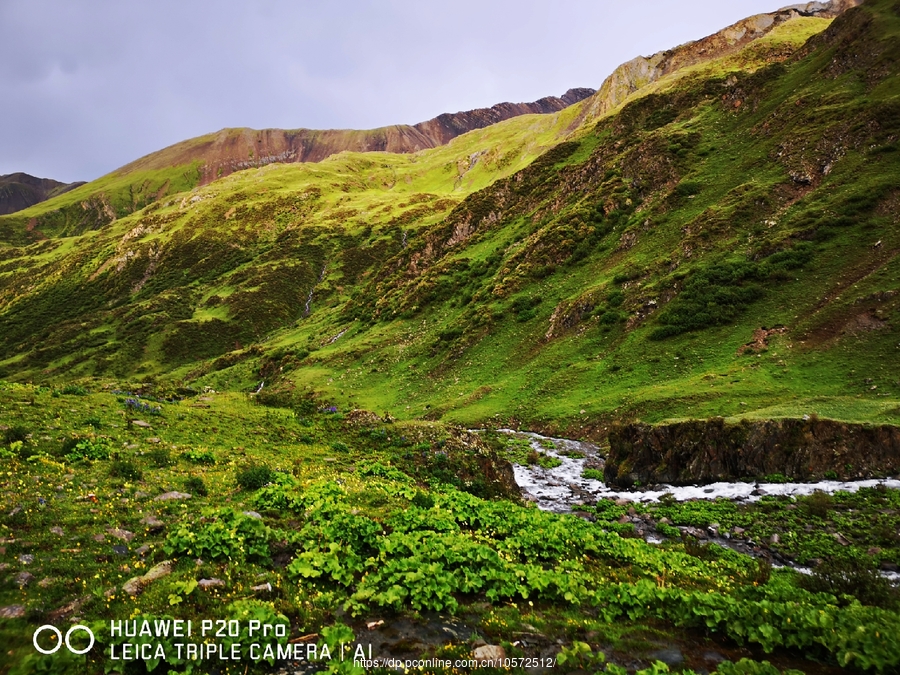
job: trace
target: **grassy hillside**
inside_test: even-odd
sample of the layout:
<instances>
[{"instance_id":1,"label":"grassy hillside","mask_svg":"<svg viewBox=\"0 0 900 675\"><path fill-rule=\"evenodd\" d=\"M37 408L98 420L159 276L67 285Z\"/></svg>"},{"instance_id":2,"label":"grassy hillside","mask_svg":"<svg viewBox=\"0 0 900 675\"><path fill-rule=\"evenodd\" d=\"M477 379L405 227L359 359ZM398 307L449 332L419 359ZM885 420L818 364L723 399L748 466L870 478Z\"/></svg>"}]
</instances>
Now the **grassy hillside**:
<instances>
[{"instance_id":1,"label":"grassy hillside","mask_svg":"<svg viewBox=\"0 0 900 675\"><path fill-rule=\"evenodd\" d=\"M518 425L603 441L612 423L722 417L745 419L809 416L856 422L900 424L900 152L900 15L893 0L872 0L832 21L807 17L786 20L755 41L656 78L620 99L590 99L555 114L516 117L415 154L342 153L315 164L273 164L241 171L202 186L200 166L139 169L106 177L0 221L0 636L5 641L0 672L272 672L270 660L250 655L250 619L285 627L260 643L340 648L341 643L374 644L380 657L470 659L488 646L549 671L655 675L675 670L736 675L897 671L900 657L897 589L875 570L895 571L900 560L898 491L884 487L800 498L764 496L750 504L723 500L632 504L585 494L576 516L544 512L519 500L509 461L552 464L552 445L468 428ZM114 661L129 640L110 634L108 619L238 620L240 630L217 643L246 645L240 662L183 659L171 638L146 640L167 649L165 660ZM76 620L95 629L98 646L87 655L40 655L31 644L35 628ZM353 662L332 660L316 668L362 675ZM772 560L817 567L813 575L772 568ZM709 534L730 537L731 549L699 542ZM486 673L527 671L518 663Z\"/></svg>"},{"instance_id":2,"label":"grassy hillside","mask_svg":"<svg viewBox=\"0 0 900 675\"><path fill-rule=\"evenodd\" d=\"M896 421L899 395L887 365L896 355L896 171L896 17L877 3L848 13L807 42L828 21L808 18L790 20L739 51L680 71L648 86L598 121L584 122L582 103L556 114L519 117L457 138L446 146L409 155L343 153L318 164L276 165L240 172L206 186L162 199L131 215L110 219L140 204L141 195L161 195L193 180L179 169L149 173L142 193L116 191L117 177L109 176L105 202L92 183L47 204L0 220L8 245L0 250L0 369L6 378L48 380L87 376L152 378L254 389L263 381L267 395L309 395L399 415L475 423L493 419L600 435L610 419L817 414L852 420ZM78 201L92 189L99 215Z\"/></svg>"}]
</instances>

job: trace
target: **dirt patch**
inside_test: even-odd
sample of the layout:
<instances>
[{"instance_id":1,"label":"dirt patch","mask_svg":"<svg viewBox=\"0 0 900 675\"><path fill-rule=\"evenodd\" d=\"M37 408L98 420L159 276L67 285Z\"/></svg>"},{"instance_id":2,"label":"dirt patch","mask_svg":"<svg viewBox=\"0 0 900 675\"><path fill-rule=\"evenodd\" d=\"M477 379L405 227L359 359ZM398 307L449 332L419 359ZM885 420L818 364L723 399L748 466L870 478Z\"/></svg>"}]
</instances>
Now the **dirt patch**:
<instances>
[{"instance_id":1,"label":"dirt patch","mask_svg":"<svg viewBox=\"0 0 900 675\"><path fill-rule=\"evenodd\" d=\"M768 338L773 335L778 334L782 334L786 332L787 328L782 326L778 326L772 329L760 328L755 330L753 334L753 340L743 345L737 350L737 354L741 355L748 352L753 353L760 353L766 350L768 346Z\"/></svg>"}]
</instances>

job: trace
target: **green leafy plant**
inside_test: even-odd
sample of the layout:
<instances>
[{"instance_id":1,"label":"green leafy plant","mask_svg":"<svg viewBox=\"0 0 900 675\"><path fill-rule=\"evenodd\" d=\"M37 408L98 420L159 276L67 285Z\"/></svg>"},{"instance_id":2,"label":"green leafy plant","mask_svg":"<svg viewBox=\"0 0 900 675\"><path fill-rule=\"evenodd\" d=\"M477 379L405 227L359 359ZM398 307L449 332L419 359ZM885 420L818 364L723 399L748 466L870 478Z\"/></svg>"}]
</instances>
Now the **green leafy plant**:
<instances>
[{"instance_id":1,"label":"green leafy plant","mask_svg":"<svg viewBox=\"0 0 900 675\"><path fill-rule=\"evenodd\" d=\"M66 461L72 463L84 461L88 461L105 460L109 458L110 454L109 448L105 442L99 439L82 439L76 441L74 445L71 449L65 456Z\"/></svg>"},{"instance_id":2,"label":"green leafy plant","mask_svg":"<svg viewBox=\"0 0 900 675\"><path fill-rule=\"evenodd\" d=\"M194 464L209 465L214 465L216 462L216 458L213 452L204 448L194 448L182 451L181 455L184 459Z\"/></svg>"},{"instance_id":3,"label":"green leafy plant","mask_svg":"<svg viewBox=\"0 0 900 675\"><path fill-rule=\"evenodd\" d=\"M235 562L240 562L248 559L265 561L269 559L269 544L270 530L261 520L227 508L205 510L200 518L186 522L170 533L165 541L164 550L169 555L183 555L212 560L226 559Z\"/></svg>"}]
</instances>

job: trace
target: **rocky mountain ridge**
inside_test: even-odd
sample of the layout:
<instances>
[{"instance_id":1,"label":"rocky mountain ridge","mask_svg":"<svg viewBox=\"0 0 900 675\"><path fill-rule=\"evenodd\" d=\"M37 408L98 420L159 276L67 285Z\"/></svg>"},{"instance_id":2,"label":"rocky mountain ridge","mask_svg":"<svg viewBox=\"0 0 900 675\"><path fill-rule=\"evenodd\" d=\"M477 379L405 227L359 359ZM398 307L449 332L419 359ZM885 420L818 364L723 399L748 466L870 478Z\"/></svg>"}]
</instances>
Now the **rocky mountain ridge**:
<instances>
[{"instance_id":1,"label":"rocky mountain ridge","mask_svg":"<svg viewBox=\"0 0 900 675\"><path fill-rule=\"evenodd\" d=\"M785 7L775 12L754 15L741 20L707 37L686 43L675 48L658 52L649 57L639 56L617 67L585 105L581 120L589 120L603 116L620 105L630 96L644 87L678 71L737 52L748 44L765 36L782 24L798 17L814 17L832 19L847 10L860 4L863 0L833 0L829 2L812 2Z\"/></svg>"},{"instance_id":2,"label":"rocky mountain ridge","mask_svg":"<svg viewBox=\"0 0 900 675\"><path fill-rule=\"evenodd\" d=\"M212 134L179 143L137 160L119 169L118 173L161 168L200 162L200 185L205 184L236 171L275 163L318 162L342 151L410 153L440 146L465 133L492 125L521 115L556 113L595 94L595 90L587 88L572 88L559 97L549 96L530 103L500 103L488 108L442 114L430 120L413 125L395 125L369 130L332 129L328 130L298 129L291 130L273 129L255 130L246 128L224 129Z\"/></svg>"}]
</instances>

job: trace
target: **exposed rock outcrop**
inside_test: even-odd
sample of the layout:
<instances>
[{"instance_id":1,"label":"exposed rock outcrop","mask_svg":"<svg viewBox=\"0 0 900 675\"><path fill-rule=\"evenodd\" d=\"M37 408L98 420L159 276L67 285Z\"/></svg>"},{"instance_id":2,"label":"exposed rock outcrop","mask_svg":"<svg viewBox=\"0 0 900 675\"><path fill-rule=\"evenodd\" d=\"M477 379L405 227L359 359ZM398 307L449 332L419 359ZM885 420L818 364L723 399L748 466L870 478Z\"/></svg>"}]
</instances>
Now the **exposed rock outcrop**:
<instances>
[{"instance_id":1,"label":"exposed rock outcrop","mask_svg":"<svg viewBox=\"0 0 900 675\"><path fill-rule=\"evenodd\" d=\"M775 12L755 15L744 19L712 35L648 57L639 56L617 67L603 83L598 91L586 103L581 115L588 120L599 117L615 108L634 92L674 72L736 52L748 44L764 36L781 24L800 16L814 16L824 18L832 18L851 8L861 4L863 0L833 0L829 2L811 2L789 6Z\"/></svg>"},{"instance_id":2,"label":"exposed rock outcrop","mask_svg":"<svg viewBox=\"0 0 900 675\"><path fill-rule=\"evenodd\" d=\"M342 151L408 153L443 145L459 135L525 114L546 114L557 112L594 94L596 90L585 88L574 88L559 97L546 97L530 103L501 103L488 108L445 114L415 125L397 125L370 130L314 130L308 129L280 130L224 129L216 133L182 142L142 158L119 169L119 173L181 165L201 161L201 185L232 172L273 163L318 162Z\"/></svg>"},{"instance_id":3,"label":"exposed rock outcrop","mask_svg":"<svg viewBox=\"0 0 900 675\"><path fill-rule=\"evenodd\" d=\"M752 421L729 424L720 418L655 426L637 424L615 427L609 433L610 448L605 467L605 479L608 484L619 486L666 483L675 485L761 477L778 473L798 481L817 480L832 472L843 479L866 478L900 472L900 427L888 425L872 426L814 419L792 419Z\"/></svg>"}]
</instances>

